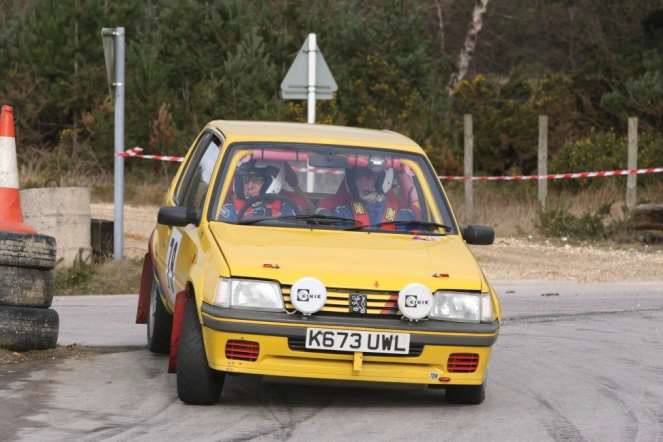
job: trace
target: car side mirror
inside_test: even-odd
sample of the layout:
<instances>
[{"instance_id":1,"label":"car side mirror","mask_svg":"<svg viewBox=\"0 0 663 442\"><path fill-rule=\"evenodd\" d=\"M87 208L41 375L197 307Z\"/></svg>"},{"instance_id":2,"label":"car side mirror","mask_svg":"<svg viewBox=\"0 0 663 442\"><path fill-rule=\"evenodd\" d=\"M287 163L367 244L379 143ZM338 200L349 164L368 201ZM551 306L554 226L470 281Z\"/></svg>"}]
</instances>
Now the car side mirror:
<instances>
[{"instance_id":1,"label":"car side mirror","mask_svg":"<svg viewBox=\"0 0 663 442\"><path fill-rule=\"evenodd\" d=\"M183 207L179 207L161 207L158 212L157 221L159 224L171 226L186 226L186 225L198 222L198 217L196 211L191 208Z\"/></svg>"},{"instance_id":2,"label":"car side mirror","mask_svg":"<svg viewBox=\"0 0 663 442\"><path fill-rule=\"evenodd\" d=\"M488 245L493 244L495 238L495 234L493 228L489 226L479 225L468 225L462 229L462 236L465 241L469 244L476 245Z\"/></svg>"}]
</instances>

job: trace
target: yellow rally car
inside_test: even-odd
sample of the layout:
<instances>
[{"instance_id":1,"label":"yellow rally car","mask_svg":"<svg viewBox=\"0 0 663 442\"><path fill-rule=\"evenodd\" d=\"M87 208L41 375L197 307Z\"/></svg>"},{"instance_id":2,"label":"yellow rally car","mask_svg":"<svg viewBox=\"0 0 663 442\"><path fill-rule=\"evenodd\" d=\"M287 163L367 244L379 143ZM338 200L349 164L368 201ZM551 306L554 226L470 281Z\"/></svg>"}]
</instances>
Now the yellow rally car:
<instances>
[{"instance_id":1,"label":"yellow rally car","mask_svg":"<svg viewBox=\"0 0 663 442\"><path fill-rule=\"evenodd\" d=\"M422 384L446 389L445 400L460 403L481 403L485 396L486 372L491 350L499 332L500 304L466 244L492 244L494 231L484 226L458 227L443 189L422 149L411 140L394 132L319 125L252 122L213 121L198 135L173 181L152 236L143 268L137 322L146 323L149 350L170 354L170 371L176 371L178 395L183 402L209 405L219 400L226 372L287 377Z\"/></svg>"}]
</instances>

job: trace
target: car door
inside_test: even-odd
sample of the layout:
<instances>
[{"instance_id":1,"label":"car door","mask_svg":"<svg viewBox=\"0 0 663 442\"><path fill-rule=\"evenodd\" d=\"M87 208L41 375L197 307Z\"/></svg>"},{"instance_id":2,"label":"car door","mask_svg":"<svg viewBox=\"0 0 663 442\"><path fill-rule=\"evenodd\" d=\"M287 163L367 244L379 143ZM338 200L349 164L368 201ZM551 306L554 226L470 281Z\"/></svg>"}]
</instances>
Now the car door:
<instances>
[{"instance_id":1,"label":"car door","mask_svg":"<svg viewBox=\"0 0 663 442\"><path fill-rule=\"evenodd\" d=\"M173 205L193 209L197 215L197 222L182 227L158 225L158 240L157 274L162 288L172 307L176 294L183 289L186 283L188 271L199 249L198 225L202 215L203 208L222 143L219 137L211 133L207 133L200 137L190 160L182 174L172 199Z\"/></svg>"}]
</instances>

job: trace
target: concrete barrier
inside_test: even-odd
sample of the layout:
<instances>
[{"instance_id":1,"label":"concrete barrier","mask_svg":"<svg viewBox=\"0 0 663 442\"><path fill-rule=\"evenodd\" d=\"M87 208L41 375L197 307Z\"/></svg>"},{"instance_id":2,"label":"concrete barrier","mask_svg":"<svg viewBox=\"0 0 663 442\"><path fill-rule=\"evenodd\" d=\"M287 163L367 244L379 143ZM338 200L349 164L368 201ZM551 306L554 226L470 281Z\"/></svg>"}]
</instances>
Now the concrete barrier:
<instances>
[{"instance_id":1,"label":"concrete barrier","mask_svg":"<svg viewBox=\"0 0 663 442\"><path fill-rule=\"evenodd\" d=\"M55 237L57 242L57 259L60 265L71 266L79 253L83 259L89 259L91 251L90 216L90 196L88 188L80 187L50 187L20 190L20 194L22 209L26 223L34 227L37 232Z\"/></svg>"}]
</instances>

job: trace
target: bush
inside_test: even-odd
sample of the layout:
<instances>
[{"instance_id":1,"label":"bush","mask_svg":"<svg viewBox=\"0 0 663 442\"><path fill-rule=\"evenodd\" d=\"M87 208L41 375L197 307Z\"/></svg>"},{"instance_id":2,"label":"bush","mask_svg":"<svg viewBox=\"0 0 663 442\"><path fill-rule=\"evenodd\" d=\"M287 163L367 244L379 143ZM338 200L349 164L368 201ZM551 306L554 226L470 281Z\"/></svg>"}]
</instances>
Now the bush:
<instances>
[{"instance_id":1,"label":"bush","mask_svg":"<svg viewBox=\"0 0 663 442\"><path fill-rule=\"evenodd\" d=\"M537 228L543 235L551 237L566 237L576 239L606 239L611 229L609 225L607 226L605 221L609 213L610 204L603 205L596 213L587 212L579 216L571 214L565 204L562 203L558 206L540 211Z\"/></svg>"},{"instance_id":2,"label":"bush","mask_svg":"<svg viewBox=\"0 0 663 442\"><path fill-rule=\"evenodd\" d=\"M592 170L604 170L621 169L627 167L627 136L618 135L614 131L610 130L605 132L598 132L592 131L588 136L566 144L563 149L551 160L551 169L557 172L570 172ZM663 165L663 150L659 148L663 143L663 137L656 134L644 134L639 137L638 148L638 167L657 167Z\"/></svg>"},{"instance_id":3,"label":"bush","mask_svg":"<svg viewBox=\"0 0 663 442\"><path fill-rule=\"evenodd\" d=\"M95 263L78 258L70 268L55 268L55 283L56 295L110 294L124 294L137 293L139 289L142 266L142 259L131 258L117 261L110 261Z\"/></svg>"},{"instance_id":4,"label":"bush","mask_svg":"<svg viewBox=\"0 0 663 442\"><path fill-rule=\"evenodd\" d=\"M95 271L94 267L90 262L90 258L83 258L80 252L76 257L71 267L56 269L54 278L56 293L59 293L73 287L78 287L83 286L93 278Z\"/></svg>"},{"instance_id":5,"label":"bush","mask_svg":"<svg viewBox=\"0 0 663 442\"><path fill-rule=\"evenodd\" d=\"M627 169L627 136L617 134L612 130L602 132L591 131L588 136L566 144L562 150L552 158L549 166L550 173L556 173ZM638 168L655 167L663 167L663 136L654 133L639 135L638 146ZM575 189L587 187L589 183L597 180L574 180L574 183L565 183L564 188ZM638 178L639 185L644 185L658 178L654 176L642 176Z\"/></svg>"}]
</instances>

